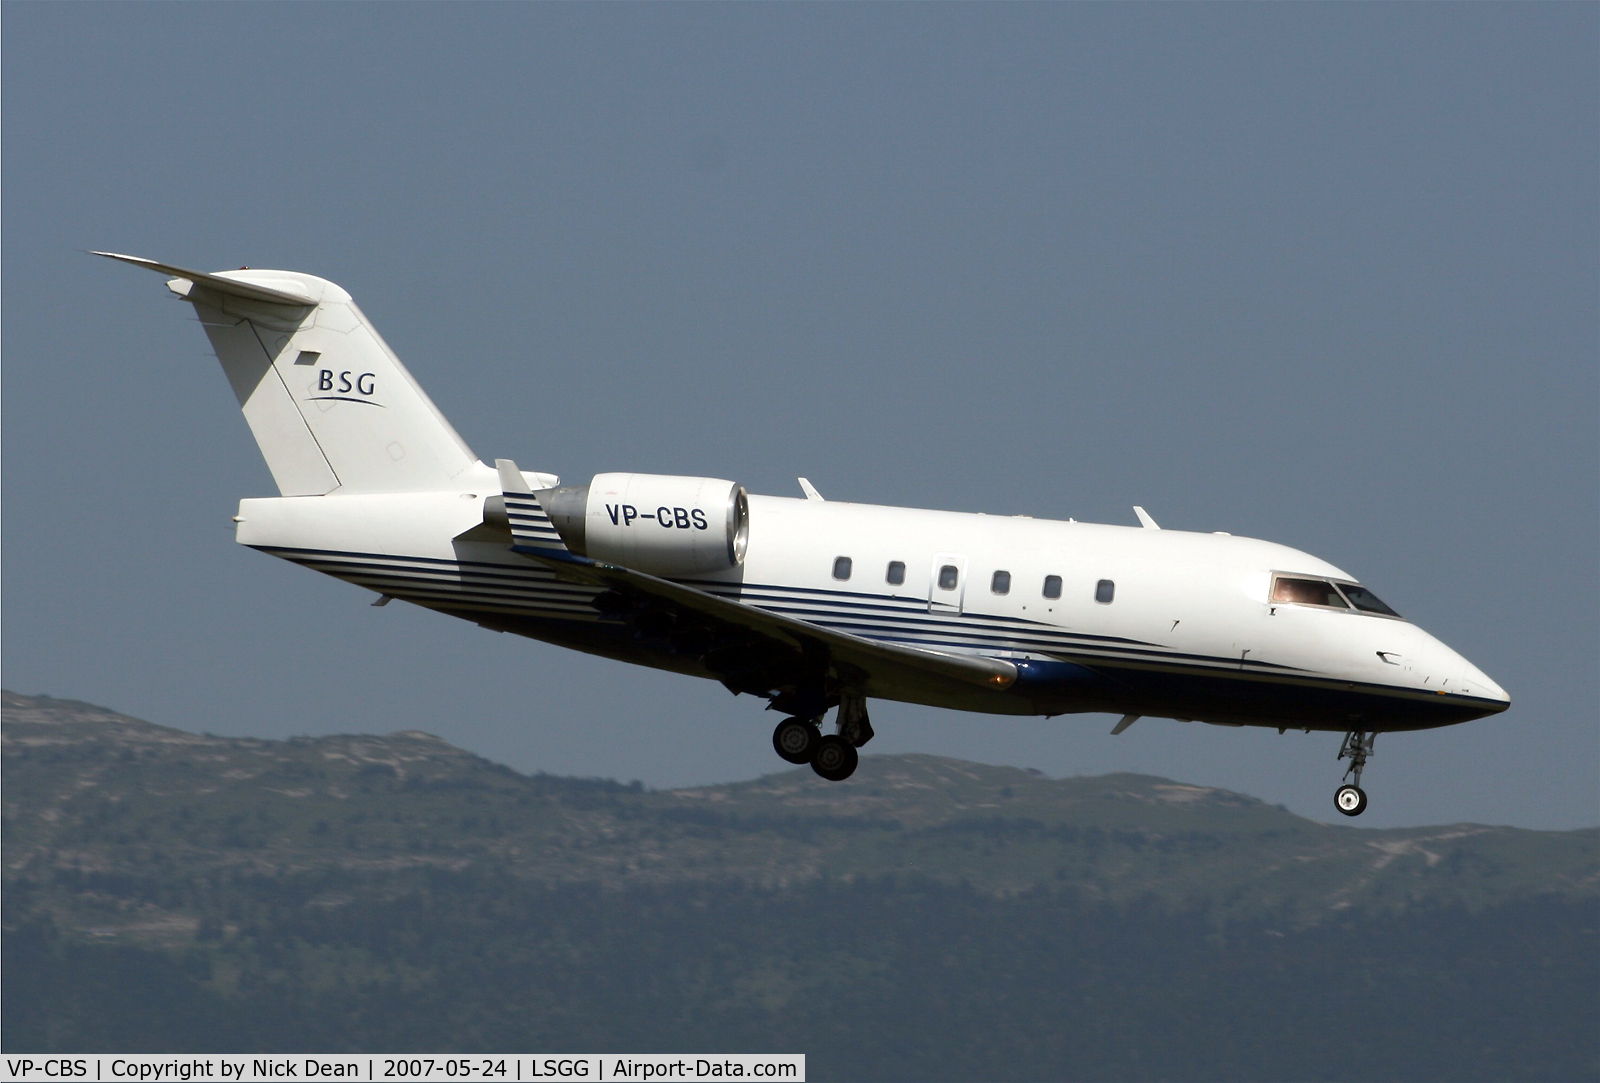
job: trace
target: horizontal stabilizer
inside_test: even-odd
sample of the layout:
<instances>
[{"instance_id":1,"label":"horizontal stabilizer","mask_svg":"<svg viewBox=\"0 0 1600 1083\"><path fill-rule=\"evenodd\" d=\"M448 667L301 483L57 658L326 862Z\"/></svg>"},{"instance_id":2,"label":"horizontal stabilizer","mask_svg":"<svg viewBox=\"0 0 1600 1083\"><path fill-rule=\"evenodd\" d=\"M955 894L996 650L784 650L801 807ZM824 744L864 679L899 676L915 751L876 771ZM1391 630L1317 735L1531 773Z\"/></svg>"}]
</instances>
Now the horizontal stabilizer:
<instances>
[{"instance_id":1,"label":"horizontal stabilizer","mask_svg":"<svg viewBox=\"0 0 1600 1083\"><path fill-rule=\"evenodd\" d=\"M1120 735L1143 716L1135 714L1128 714L1123 716L1113 729L1110 735Z\"/></svg>"},{"instance_id":2,"label":"horizontal stabilizer","mask_svg":"<svg viewBox=\"0 0 1600 1083\"><path fill-rule=\"evenodd\" d=\"M199 272L139 257L95 250L94 254L176 277L221 293L257 302L303 307L316 305L320 299L313 296L299 283L286 279L271 288L234 277L244 272Z\"/></svg>"}]
</instances>

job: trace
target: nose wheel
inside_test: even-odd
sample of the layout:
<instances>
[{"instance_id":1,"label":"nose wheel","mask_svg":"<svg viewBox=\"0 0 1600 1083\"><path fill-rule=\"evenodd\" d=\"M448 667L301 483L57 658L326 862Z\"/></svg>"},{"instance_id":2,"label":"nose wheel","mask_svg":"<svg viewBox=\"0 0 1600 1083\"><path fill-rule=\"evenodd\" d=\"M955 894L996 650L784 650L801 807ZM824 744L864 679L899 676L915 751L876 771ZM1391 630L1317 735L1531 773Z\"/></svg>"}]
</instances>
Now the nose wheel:
<instances>
[{"instance_id":1,"label":"nose wheel","mask_svg":"<svg viewBox=\"0 0 1600 1083\"><path fill-rule=\"evenodd\" d=\"M1335 803L1338 810L1348 816L1356 816L1361 814L1366 808L1368 801L1367 796L1363 790L1356 786L1347 784L1340 787L1336 793Z\"/></svg>"},{"instance_id":2,"label":"nose wheel","mask_svg":"<svg viewBox=\"0 0 1600 1083\"><path fill-rule=\"evenodd\" d=\"M1377 733L1365 731L1350 731L1346 735L1338 755L1339 760L1350 759L1350 764L1345 773L1346 784L1340 786L1336 793L1335 804L1339 812L1350 817L1358 816L1367 808L1368 798L1360 786L1361 776L1369 756L1373 753Z\"/></svg>"}]
</instances>

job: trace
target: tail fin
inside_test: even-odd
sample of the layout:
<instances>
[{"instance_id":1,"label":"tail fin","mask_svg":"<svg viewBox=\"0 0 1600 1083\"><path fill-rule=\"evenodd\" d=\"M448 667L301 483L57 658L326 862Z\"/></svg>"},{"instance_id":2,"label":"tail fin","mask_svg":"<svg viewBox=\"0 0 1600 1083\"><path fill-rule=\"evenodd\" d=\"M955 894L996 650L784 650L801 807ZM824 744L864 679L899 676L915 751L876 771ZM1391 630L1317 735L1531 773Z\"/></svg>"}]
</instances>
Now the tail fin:
<instances>
[{"instance_id":1,"label":"tail fin","mask_svg":"<svg viewBox=\"0 0 1600 1083\"><path fill-rule=\"evenodd\" d=\"M194 306L281 493L285 496L430 490L450 487L454 478L476 463L476 458L340 286L314 276L286 271L249 270L203 273L129 256L103 252L97 254L172 275L168 288Z\"/></svg>"}]
</instances>

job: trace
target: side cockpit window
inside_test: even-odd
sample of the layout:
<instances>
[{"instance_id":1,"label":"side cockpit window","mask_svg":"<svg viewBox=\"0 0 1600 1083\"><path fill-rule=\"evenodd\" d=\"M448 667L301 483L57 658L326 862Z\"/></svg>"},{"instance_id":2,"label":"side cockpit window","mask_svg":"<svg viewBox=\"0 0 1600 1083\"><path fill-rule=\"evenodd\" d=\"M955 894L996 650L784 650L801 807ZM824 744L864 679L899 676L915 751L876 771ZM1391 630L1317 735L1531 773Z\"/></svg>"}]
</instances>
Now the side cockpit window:
<instances>
[{"instance_id":1,"label":"side cockpit window","mask_svg":"<svg viewBox=\"0 0 1600 1083\"><path fill-rule=\"evenodd\" d=\"M1333 584L1327 580L1284 576L1279 576L1273 584L1270 600L1272 604L1295 604L1324 606L1341 609L1347 608L1345 601Z\"/></svg>"}]
</instances>

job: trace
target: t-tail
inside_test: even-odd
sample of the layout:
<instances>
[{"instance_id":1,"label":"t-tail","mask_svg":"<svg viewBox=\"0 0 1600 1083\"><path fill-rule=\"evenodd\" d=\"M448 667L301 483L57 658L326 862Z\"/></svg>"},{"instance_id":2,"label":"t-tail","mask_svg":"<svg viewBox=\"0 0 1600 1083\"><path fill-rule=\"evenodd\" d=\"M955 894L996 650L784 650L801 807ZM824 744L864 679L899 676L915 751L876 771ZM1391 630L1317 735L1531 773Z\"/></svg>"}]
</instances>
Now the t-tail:
<instances>
[{"instance_id":1,"label":"t-tail","mask_svg":"<svg viewBox=\"0 0 1600 1083\"><path fill-rule=\"evenodd\" d=\"M178 296L192 304L229 381L281 494L285 496L446 490L478 460L341 287L316 276L286 271L247 269L206 274L114 252L95 253L172 276L166 285Z\"/></svg>"}]
</instances>

